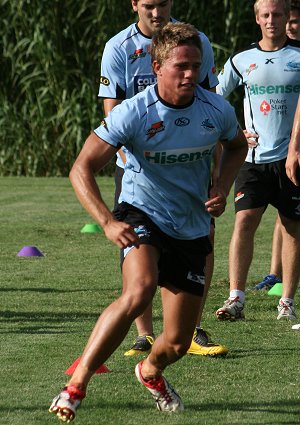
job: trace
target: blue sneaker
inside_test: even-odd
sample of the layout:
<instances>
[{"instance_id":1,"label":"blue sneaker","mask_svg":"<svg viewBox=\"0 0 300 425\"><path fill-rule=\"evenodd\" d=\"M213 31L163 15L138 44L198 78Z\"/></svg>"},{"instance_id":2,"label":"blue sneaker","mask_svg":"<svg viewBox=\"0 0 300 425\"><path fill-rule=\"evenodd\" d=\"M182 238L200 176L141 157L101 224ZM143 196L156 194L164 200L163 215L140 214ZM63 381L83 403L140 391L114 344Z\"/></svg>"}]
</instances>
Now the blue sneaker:
<instances>
[{"instance_id":1,"label":"blue sneaker","mask_svg":"<svg viewBox=\"0 0 300 425\"><path fill-rule=\"evenodd\" d=\"M268 290L272 288L276 283L281 283L281 280L274 274L270 274L266 276L265 276L263 280L255 286L255 289L258 290Z\"/></svg>"}]
</instances>

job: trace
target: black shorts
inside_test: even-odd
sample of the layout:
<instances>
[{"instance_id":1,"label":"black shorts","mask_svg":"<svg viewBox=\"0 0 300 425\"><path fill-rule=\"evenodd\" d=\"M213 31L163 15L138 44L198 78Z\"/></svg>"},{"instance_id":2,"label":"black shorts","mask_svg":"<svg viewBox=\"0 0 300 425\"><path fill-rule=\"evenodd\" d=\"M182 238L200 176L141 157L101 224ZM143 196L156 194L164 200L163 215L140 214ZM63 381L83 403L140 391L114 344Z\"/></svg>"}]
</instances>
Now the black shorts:
<instances>
[{"instance_id":1,"label":"black shorts","mask_svg":"<svg viewBox=\"0 0 300 425\"><path fill-rule=\"evenodd\" d=\"M242 165L235 183L234 193L235 207L235 211L258 208L262 207L266 208L270 204L274 206L282 215L293 220L300 220L300 187L295 186L286 175L285 165L286 159L280 161L264 164L254 164L246 162ZM298 168L298 180L300 177L300 171Z\"/></svg>"},{"instance_id":2,"label":"black shorts","mask_svg":"<svg viewBox=\"0 0 300 425\"><path fill-rule=\"evenodd\" d=\"M181 240L173 238L162 232L156 224L142 211L126 203L121 203L118 208L116 218L132 225L139 236L139 240L141 244L148 244L156 247L160 252L160 256L158 264L159 275L158 284L163 287L166 284L170 284L175 287L186 292L201 296L203 294L205 282L205 267L206 257L212 250L208 236L198 238L191 240ZM121 266L127 253L131 248L121 249Z\"/></svg>"}]
</instances>

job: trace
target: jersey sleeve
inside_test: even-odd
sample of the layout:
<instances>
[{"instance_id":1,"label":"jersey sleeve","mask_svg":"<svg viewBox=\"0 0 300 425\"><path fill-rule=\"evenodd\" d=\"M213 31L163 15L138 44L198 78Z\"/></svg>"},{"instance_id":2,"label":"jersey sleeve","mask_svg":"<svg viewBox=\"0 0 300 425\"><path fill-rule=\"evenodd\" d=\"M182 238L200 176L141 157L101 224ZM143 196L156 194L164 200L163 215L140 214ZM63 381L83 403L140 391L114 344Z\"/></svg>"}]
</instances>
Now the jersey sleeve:
<instances>
[{"instance_id":1,"label":"jersey sleeve","mask_svg":"<svg viewBox=\"0 0 300 425\"><path fill-rule=\"evenodd\" d=\"M139 119L135 119L135 115L137 111L132 105L125 100L121 104L116 106L113 110L109 112L108 116L104 119L99 127L94 130L97 136L106 142L118 149L129 141L133 139L134 133L134 123L139 121Z\"/></svg>"},{"instance_id":2,"label":"jersey sleeve","mask_svg":"<svg viewBox=\"0 0 300 425\"><path fill-rule=\"evenodd\" d=\"M100 83L98 95L100 97L116 99L120 99L121 100L125 99L126 84L125 79L125 65L126 61L122 57L122 53L120 49L118 49L116 45L112 43L107 43L104 49L101 62L101 70Z\"/></svg>"},{"instance_id":3,"label":"jersey sleeve","mask_svg":"<svg viewBox=\"0 0 300 425\"><path fill-rule=\"evenodd\" d=\"M200 71L199 83L202 88L209 89L216 87L218 83L218 79L216 74L216 70L213 50L210 41L204 33L199 33L203 51L202 60Z\"/></svg>"},{"instance_id":4,"label":"jersey sleeve","mask_svg":"<svg viewBox=\"0 0 300 425\"><path fill-rule=\"evenodd\" d=\"M224 108L222 116L223 120L223 129L219 139L222 141L229 141L235 138L240 127L240 126L237 119L234 107L227 101L225 99L224 104Z\"/></svg>"},{"instance_id":5,"label":"jersey sleeve","mask_svg":"<svg viewBox=\"0 0 300 425\"><path fill-rule=\"evenodd\" d=\"M217 93L225 97L228 97L232 91L242 84L242 79L241 77L234 66L232 57L231 59L230 57L225 64L224 67L218 76L219 83L216 89Z\"/></svg>"}]
</instances>

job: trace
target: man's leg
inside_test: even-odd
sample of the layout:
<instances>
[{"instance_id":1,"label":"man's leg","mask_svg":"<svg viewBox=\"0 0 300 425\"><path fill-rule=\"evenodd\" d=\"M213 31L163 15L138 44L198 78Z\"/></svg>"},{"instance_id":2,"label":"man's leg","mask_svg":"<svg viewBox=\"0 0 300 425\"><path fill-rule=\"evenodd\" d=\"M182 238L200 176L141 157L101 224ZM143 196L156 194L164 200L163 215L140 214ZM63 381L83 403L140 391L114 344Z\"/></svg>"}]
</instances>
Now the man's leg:
<instances>
[{"instance_id":1,"label":"man's leg","mask_svg":"<svg viewBox=\"0 0 300 425\"><path fill-rule=\"evenodd\" d=\"M218 319L223 320L229 320L244 319L244 294L248 272L253 258L254 240L255 233L260 222L265 208L254 208L256 209L241 210L236 213L234 229L230 245L229 258L230 291L230 295L221 308L217 310L216 314Z\"/></svg>"},{"instance_id":2,"label":"man's leg","mask_svg":"<svg viewBox=\"0 0 300 425\"><path fill-rule=\"evenodd\" d=\"M152 303L151 301L145 310L142 315L135 319L135 324L137 329L138 335L135 339L133 344L130 349L125 352L123 356L131 356L143 354L150 352L154 339L153 323L152 314Z\"/></svg>"},{"instance_id":3,"label":"man's leg","mask_svg":"<svg viewBox=\"0 0 300 425\"><path fill-rule=\"evenodd\" d=\"M295 319L294 298L299 282L300 276L300 222L292 220L280 215L281 222L282 242L282 253L283 283L283 287L282 296L279 302L278 309L279 312L278 319L282 317L287 317L291 319Z\"/></svg>"},{"instance_id":4,"label":"man's leg","mask_svg":"<svg viewBox=\"0 0 300 425\"><path fill-rule=\"evenodd\" d=\"M88 384L96 369L103 364L122 342L136 317L140 315L151 301L155 293L157 284L158 274L158 270L157 266L159 254L155 248L149 245L141 245L138 249L134 248L128 253L124 260L122 269L123 281L123 290L121 296L106 308L99 318L93 330L82 355L80 362L73 375L60 395L55 398L50 408L55 414L66 419L74 417L77 404L70 401L70 394L77 398L76 391L80 391L83 399ZM71 388L70 393L68 393L68 388Z\"/></svg>"},{"instance_id":5,"label":"man's leg","mask_svg":"<svg viewBox=\"0 0 300 425\"><path fill-rule=\"evenodd\" d=\"M145 310L144 313L135 320L135 324L137 329L138 335L133 345L130 349L123 354L126 356L130 356L140 354L144 354L150 351L152 345L154 340L154 336L152 320L152 303L150 303ZM114 214L117 216L116 212L118 211L118 203L122 185L122 180L124 173L124 169L116 165L115 174L115 185L114 208ZM120 153L123 160L127 159L123 157L124 153L120 149Z\"/></svg>"},{"instance_id":6,"label":"man's leg","mask_svg":"<svg viewBox=\"0 0 300 425\"><path fill-rule=\"evenodd\" d=\"M203 296L202 296L197 320L196 327L191 344L188 350L188 354L207 356L213 357L220 356L227 356L228 350L226 347L216 343L213 343L209 335L200 325L203 312L208 292L212 279L214 267L214 249L212 252L206 257L205 274L205 284ZM210 230L210 236L209 236L212 247L214 247L214 242L215 228L213 223L211 223Z\"/></svg>"},{"instance_id":7,"label":"man's leg","mask_svg":"<svg viewBox=\"0 0 300 425\"><path fill-rule=\"evenodd\" d=\"M268 290L272 287L277 283L282 281L282 264L281 259L282 245L282 241L281 224L279 216L277 216L275 224L273 233L272 246L272 255L271 260L270 273L264 277L262 281L258 283L255 287L255 289L260 290Z\"/></svg>"},{"instance_id":8,"label":"man's leg","mask_svg":"<svg viewBox=\"0 0 300 425\"><path fill-rule=\"evenodd\" d=\"M178 360L186 353L190 343L196 323L201 297L181 291L171 286L161 288L163 311L163 332L155 341L151 351L147 358L136 366L136 375L138 379L150 392L155 400L159 410L170 411L174 411L183 410L183 404L179 396L166 379L162 375L165 368Z\"/></svg>"},{"instance_id":9,"label":"man's leg","mask_svg":"<svg viewBox=\"0 0 300 425\"><path fill-rule=\"evenodd\" d=\"M281 217L277 216L274 228L272 244L272 256L271 261L270 274L276 275L278 279L282 279L282 263L281 259L282 247L282 232L280 218Z\"/></svg>"}]
</instances>

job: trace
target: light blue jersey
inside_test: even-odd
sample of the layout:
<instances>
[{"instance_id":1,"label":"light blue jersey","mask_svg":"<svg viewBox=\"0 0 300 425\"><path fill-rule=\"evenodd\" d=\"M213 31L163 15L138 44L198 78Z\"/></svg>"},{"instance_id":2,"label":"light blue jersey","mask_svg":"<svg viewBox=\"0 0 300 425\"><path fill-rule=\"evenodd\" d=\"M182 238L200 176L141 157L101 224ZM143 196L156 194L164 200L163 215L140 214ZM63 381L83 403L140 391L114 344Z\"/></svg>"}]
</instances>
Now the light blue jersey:
<instances>
[{"instance_id":1,"label":"light blue jersey","mask_svg":"<svg viewBox=\"0 0 300 425\"><path fill-rule=\"evenodd\" d=\"M101 67L101 72L99 92L99 97L118 99L122 100L127 99L142 91L149 85L156 83L156 78L152 71L151 57L148 51L152 39L142 34L136 24L132 24L127 28L117 34L107 42L102 56ZM204 88L208 89L217 86L218 80L216 75L213 51L209 41L204 33L199 32L199 36L203 47L203 57L199 77L199 84Z\"/></svg>"},{"instance_id":2,"label":"light blue jersey","mask_svg":"<svg viewBox=\"0 0 300 425\"><path fill-rule=\"evenodd\" d=\"M101 64L101 72L99 92L98 96L102 97L122 100L127 99L142 91L149 85L156 83L156 76L152 73L151 57L148 50L151 43L151 38L146 36L141 33L136 22L120 32L108 41L103 52ZM215 87L218 83L215 66L213 51L209 41L204 33L199 32L199 36L201 40L203 49L203 59L200 70L199 79L199 84L203 87L207 89ZM124 164L118 154L117 165L123 168ZM177 22L173 18L172 22Z\"/></svg>"},{"instance_id":3,"label":"light blue jersey","mask_svg":"<svg viewBox=\"0 0 300 425\"><path fill-rule=\"evenodd\" d=\"M223 70L218 77L219 81L217 92L226 97L237 87L243 85L245 93L244 108L245 128L259 134L258 145L255 149L249 149L246 162L267 163L286 158L294 116L300 90L300 42L288 39L283 48L275 51L262 51L257 42L230 57L226 63Z\"/></svg>"},{"instance_id":4,"label":"light blue jersey","mask_svg":"<svg viewBox=\"0 0 300 425\"><path fill-rule=\"evenodd\" d=\"M161 100L157 93L157 85L148 87L141 93L115 107L95 133L102 139L117 148L124 144L128 151L119 202L124 201L142 210L167 234L178 239L192 239L209 235L210 217L204 205L208 198L207 188L209 184L211 159L217 140L231 140L237 136L238 124L233 107L220 96L199 87L195 90L195 96L190 105L183 107L172 107Z\"/></svg>"}]
</instances>

